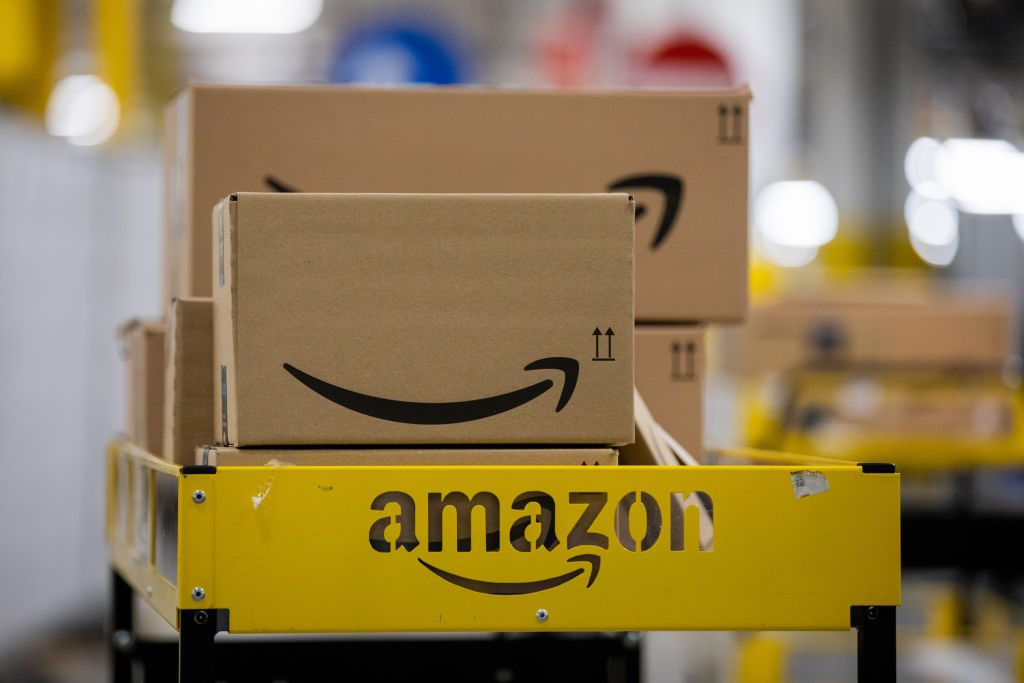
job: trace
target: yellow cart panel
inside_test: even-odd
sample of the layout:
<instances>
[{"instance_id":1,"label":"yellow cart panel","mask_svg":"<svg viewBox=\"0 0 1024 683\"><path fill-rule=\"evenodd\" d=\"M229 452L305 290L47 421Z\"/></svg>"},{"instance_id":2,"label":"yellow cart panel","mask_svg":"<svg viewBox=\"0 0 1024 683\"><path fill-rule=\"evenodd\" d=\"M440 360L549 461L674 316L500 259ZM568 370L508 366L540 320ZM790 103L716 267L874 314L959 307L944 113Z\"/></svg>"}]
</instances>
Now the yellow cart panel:
<instances>
[{"instance_id":1,"label":"yellow cart panel","mask_svg":"<svg viewBox=\"0 0 1024 683\"><path fill-rule=\"evenodd\" d=\"M120 442L110 447L108 530L113 562L119 573L171 623L178 626L178 610L206 610L228 620L223 627L233 633L436 631L545 631L850 629L851 607L900 603L899 475L861 466L808 464L757 466L654 467L272 467L175 468Z\"/></svg>"}]
</instances>

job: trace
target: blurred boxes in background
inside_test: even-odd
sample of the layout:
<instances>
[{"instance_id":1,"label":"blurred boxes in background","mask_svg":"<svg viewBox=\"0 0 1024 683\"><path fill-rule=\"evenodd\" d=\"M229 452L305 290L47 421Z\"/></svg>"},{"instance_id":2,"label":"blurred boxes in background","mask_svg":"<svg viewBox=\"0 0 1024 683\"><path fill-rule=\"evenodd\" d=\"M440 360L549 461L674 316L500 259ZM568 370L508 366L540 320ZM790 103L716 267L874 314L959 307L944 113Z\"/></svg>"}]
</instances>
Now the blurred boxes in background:
<instances>
[{"instance_id":1,"label":"blurred boxes in background","mask_svg":"<svg viewBox=\"0 0 1024 683\"><path fill-rule=\"evenodd\" d=\"M901 471L1012 462L1022 453L1021 403L1011 360L1015 357L1014 312L1009 299L956 289L919 279L871 274L824 286L796 288L773 301L754 307L746 327L717 330L712 368L739 380L746 443L762 447L862 461L895 462Z\"/></svg>"},{"instance_id":2,"label":"blurred boxes in background","mask_svg":"<svg viewBox=\"0 0 1024 683\"><path fill-rule=\"evenodd\" d=\"M637 196L636 320L676 322L741 320L747 311L747 136L748 88L702 91L568 92L485 89L419 89L391 90L333 87L244 87L194 86L183 90L167 109L166 142L166 296L210 295L209 211L220 198L237 191L366 192L628 192ZM575 247L587 243L576 234Z\"/></svg>"},{"instance_id":3,"label":"blurred boxes in background","mask_svg":"<svg viewBox=\"0 0 1024 683\"><path fill-rule=\"evenodd\" d=\"M881 298L868 302L848 298L784 301L754 307L746 326L720 330L718 356L722 370L734 373L782 372L802 367L824 364L999 367L1013 354L1013 312L1008 302L1002 299L930 294L914 300L900 299L889 302Z\"/></svg>"},{"instance_id":4,"label":"blurred boxes in background","mask_svg":"<svg viewBox=\"0 0 1024 683\"><path fill-rule=\"evenodd\" d=\"M215 416L225 445L550 444L619 445L633 438L633 200L623 194L567 195L347 195L241 193L224 200L215 211L214 351L220 389Z\"/></svg>"},{"instance_id":5,"label":"blurred boxes in background","mask_svg":"<svg viewBox=\"0 0 1024 683\"><path fill-rule=\"evenodd\" d=\"M318 448L310 449L241 448L214 446L197 449L195 456L196 464L218 466L364 466L501 465L530 466L545 465L576 466L580 465L605 466L618 464L618 452L612 448L572 449L514 448L445 448L361 449L357 448L335 449Z\"/></svg>"},{"instance_id":6,"label":"blurred boxes in background","mask_svg":"<svg viewBox=\"0 0 1024 683\"><path fill-rule=\"evenodd\" d=\"M165 345L165 327L162 321L146 321L135 319L123 324L119 331L127 378L126 411L126 429L129 440L151 453L159 455L162 451L163 441Z\"/></svg>"},{"instance_id":7,"label":"blurred boxes in background","mask_svg":"<svg viewBox=\"0 0 1024 683\"><path fill-rule=\"evenodd\" d=\"M213 406L214 398L213 329L213 303L211 298L186 298L173 300L168 313L167 330L167 364L165 380L163 456L179 465L193 465L196 446L212 443L215 436Z\"/></svg>"},{"instance_id":8,"label":"blurred boxes in background","mask_svg":"<svg viewBox=\"0 0 1024 683\"><path fill-rule=\"evenodd\" d=\"M704 350L705 332L703 325L637 326L635 332L636 386L654 419L694 457L701 461L703 448L703 399L705 354Z\"/></svg>"}]
</instances>

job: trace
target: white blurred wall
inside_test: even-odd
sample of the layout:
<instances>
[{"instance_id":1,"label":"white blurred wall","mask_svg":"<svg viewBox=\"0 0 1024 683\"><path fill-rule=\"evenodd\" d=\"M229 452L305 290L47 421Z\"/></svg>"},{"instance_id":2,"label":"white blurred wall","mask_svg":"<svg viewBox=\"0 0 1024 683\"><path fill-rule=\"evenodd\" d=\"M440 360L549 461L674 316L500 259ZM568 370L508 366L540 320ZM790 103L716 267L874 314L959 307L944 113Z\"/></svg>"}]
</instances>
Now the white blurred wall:
<instances>
[{"instance_id":1,"label":"white blurred wall","mask_svg":"<svg viewBox=\"0 0 1024 683\"><path fill-rule=\"evenodd\" d=\"M114 330L129 315L158 315L160 286L160 158L154 149L97 152L48 137L36 121L20 120L0 109L0 464L0 654L17 647L49 626L103 604L107 582L103 536L104 442L123 425L123 377Z\"/></svg>"}]
</instances>

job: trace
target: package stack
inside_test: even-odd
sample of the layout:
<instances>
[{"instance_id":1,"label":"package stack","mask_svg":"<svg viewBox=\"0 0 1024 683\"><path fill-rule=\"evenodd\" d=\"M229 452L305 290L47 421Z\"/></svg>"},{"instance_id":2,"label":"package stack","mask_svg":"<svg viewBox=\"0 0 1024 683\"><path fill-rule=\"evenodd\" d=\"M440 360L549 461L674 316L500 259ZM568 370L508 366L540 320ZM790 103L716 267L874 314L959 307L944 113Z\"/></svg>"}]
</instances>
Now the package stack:
<instances>
[{"instance_id":1,"label":"package stack","mask_svg":"<svg viewBox=\"0 0 1024 683\"><path fill-rule=\"evenodd\" d=\"M701 452L704 323L741 320L747 308L746 139L749 93L745 88L702 92L535 92L488 89L371 90L358 88L191 86L171 101L166 124L166 373L146 377L165 388L161 407L132 391L134 412L161 411L164 438L146 446L181 464L202 464L325 463L614 462L612 447L633 441L633 327L636 320L636 382L652 413L688 451ZM133 369L152 366L129 352Z\"/></svg>"}]
</instances>

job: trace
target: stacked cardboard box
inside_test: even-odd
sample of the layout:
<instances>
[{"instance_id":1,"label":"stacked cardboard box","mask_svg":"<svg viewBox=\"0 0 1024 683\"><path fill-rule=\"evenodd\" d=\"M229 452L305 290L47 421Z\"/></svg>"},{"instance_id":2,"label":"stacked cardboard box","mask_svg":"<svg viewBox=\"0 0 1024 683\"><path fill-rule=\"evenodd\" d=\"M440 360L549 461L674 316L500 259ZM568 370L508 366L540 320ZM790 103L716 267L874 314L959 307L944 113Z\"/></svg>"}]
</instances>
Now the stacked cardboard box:
<instances>
[{"instance_id":1,"label":"stacked cardboard box","mask_svg":"<svg viewBox=\"0 0 1024 683\"><path fill-rule=\"evenodd\" d=\"M695 455L701 446L704 323L741 321L747 310L747 89L677 92L567 92L466 89L369 90L360 88L191 86L169 105L166 132L166 299L169 303L164 438L147 446L184 465L198 445L199 459L223 464L271 458L291 462L368 461L358 447L374 444L381 462L406 454L410 462L467 462L467 446L492 445L485 458L540 462L562 448L618 445L632 440L633 320L637 325L636 381L655 417ZM424 404L462 404L522 392L542 394L513 410L443 426L381 419L378 413ZM406 193L600 193L629 193L635 200L635 315L626 294L626 248L602 229L625 214L626 197L446 197ZM569 375L558 359L571 357L579 366L576 385L568 396ZM402 197L303 195L301 193L405 193ZM292 449L284 453L246 450L257 445ZM300 456L294 448L314 444L319 449ZM237 233L257 238L232 242Z\"/></svg>"},{"instance_id":2,"label":"stacked cardboard box","mask_svg":"<svg viewBox=\"0 0 1024 683\"><path fill-rule=\"evenodd\" d=\"M118 330L126 373L126 392L125 433L129 440L151 453L161 454L163 445L164 359L165 331L163 321L130 320Z\"/></svg>"},{"instance_id":3,"label":"stacked cardboard box","mask_svg":"<svg viewBox=\"0 0 1024 683\"><path fill-rule=\"evenodd\" d=\"M210 206L231 192L630 192L636 199L636 381L654 416L694 455L701 451L704 323L742 321L747 311L747 134L748 89L676 92L541 92L482 89L375 90L339 88L195 86L184 90L168 109L166 243L169 263L165 285L170 296L211 294ZM605 353L606 344L622 345L630 331L596 322L589 330L595 358ZM602 287L602 274L594 271L592 287ZM585 247L585 240L576 240L571 249Z\"/></svg>"},{"instance_id":4,"label":"stacked cardboard box","mask_svg":"<svg viewBox=\"0 0 1024 683\"><path fill-rule=\"evenodd\" d=\"M468 461L493 464L613 462L611 448L632 441L632 340L627 333L599 363L590 358L592 326L629 330L633 317L633 202L628 195L291 194L237 193L221 201L213 211L214 352L217 443L238 449L214 451L218 463L257 457L296 462L423 462ZM290 449L257 454L253 446ZM302 451L313 446L345 449Z\"/></svg>"}]
</instances>

